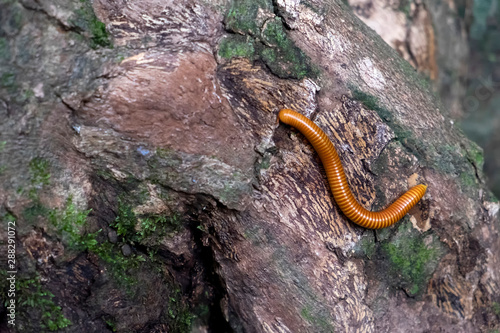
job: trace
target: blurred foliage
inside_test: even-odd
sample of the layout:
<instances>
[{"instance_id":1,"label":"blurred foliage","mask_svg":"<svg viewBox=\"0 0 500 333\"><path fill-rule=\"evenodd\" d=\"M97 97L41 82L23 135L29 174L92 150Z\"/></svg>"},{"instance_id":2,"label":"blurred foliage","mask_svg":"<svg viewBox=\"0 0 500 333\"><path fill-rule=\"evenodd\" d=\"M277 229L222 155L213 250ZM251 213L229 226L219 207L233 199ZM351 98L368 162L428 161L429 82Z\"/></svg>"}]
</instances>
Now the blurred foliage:
<instances>
[{"instance_id":1,"label":"blurred foliage","mask_svg":"<svg viewBox=\"0 0 500 333\"><path fill-rule=\"evenodd\" d=\"M470 41L470 59L468 65L468 88L463 103L465 114L465 119L461 120L460 126L468 136L483 148L485 157L484 170L487 177L487 184L498 197L500 193L500 175L497 171L500 167L500 31L500 0L475 0L472 5L473 20L469 30Z\"/></svg>"},{"instance_id":2,"label":"blurred foliage","mask_svg":"<svg viewBox=\"0 0 500 333\"><path fill-rule=\"evenodd\" d=\"M500 0L477 0L473 2L473 22L470 31L471 46L474 47L478 46L481 48L481 52L485 55L488 61L496 62L498 58L498 53L500 50Z\"/></svg>"}]
</instances>

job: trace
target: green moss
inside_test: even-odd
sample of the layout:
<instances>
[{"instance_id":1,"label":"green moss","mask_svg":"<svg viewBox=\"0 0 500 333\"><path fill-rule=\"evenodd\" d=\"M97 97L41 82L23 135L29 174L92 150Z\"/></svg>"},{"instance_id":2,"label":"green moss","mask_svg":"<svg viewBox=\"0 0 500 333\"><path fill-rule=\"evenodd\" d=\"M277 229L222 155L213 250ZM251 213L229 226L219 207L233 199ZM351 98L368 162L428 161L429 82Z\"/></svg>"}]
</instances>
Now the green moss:
<instances>
[{"instance_id":1,"label":"green moss","mask_svg":"<svg viewBox=\"0 0 500 333\"><path fill-rule=\"evenodd\" d=\"M439 259L442 254L441 245L434 236L429 235L431 242L427 246L424 240L424 236L413 230L411 223L407 222L401 224L395 237L389 242L383 243L382 248L383 252L387 257L391 265L390 273L391 273L396 285L405 289L409 295L414 296L425 291L426 285L432 273L436 267Z\"/></svg>"},{"instance_id":2,"label":"green moss","mask_svg":"<svg viewBox=\"0 0 500 333\"><path fill-rule=\"evenodd\" d=\"M486 195L487 197L487 201L493 202L495 203L499 203L500 201L493 193L489 191Z\"/></svg>"},{"instance_id":3,"label":"green moss","mask_svg":"<svg viewBox=\"0 0 500 333\"><path fill-rule=\"evenodd\" d=\"M397 64L399 69L401 69L405 77L412 80L415 86L419 86L431 94L434 98L438 98L438 93L432 89L433 85L432 81L429 76L423 73L418 72L412 65L405 60L398 57L399 63Z\"/></svg>"},{"instance_id":4,"label":"green moss","mask_svg":"<svg viewBox=\"0 0 500 333\"><path fill-rule=\"evenodd\" d=\"M150 166L153 167L157 167L159 162L162 166L172 167L176 167L182 164L183 162L182 157L172 150L171 149L163 148L157 148L155 156L154 156L148 160L148 163L151 162Z\"/></svg>"},{"instance_id":5,"label":"green moss","mask_svg":"<svg viewBox=\"0 0 500 333\"><path fill-rule=\"evenodd\" d=\"M271 160L272 154L266 152L262 158L262 160L258 163L256 167L257 171L261 170L262 169L269 169L269 168L271 164Z\"/></svg>"},{"instance_id":6,"label":"green moss","mask_svg":"<svg viewBox=\"0 0 500 333\"><path fill-rule=\"evenodd\" d=\"M120 244L113 244L107 241L96 244L95 246L89 247L89 251L96 254L105 264L110 275L118 284L120 286L124 287L128 293L132 292L132 287L138 283L135 272L140 268L142 263L146 261L145 257L139 254L135 254L125 257L121 251Z\"/></svg>"},{"instance_id":7,"label":"green moss","mask_svg":"<svg viewBox=\"0 0 500 333\"><path fill-rule=\"evenodd\" d=\"M101 230L93 233L89 233L84 230L87 226L87 218L91 210L80 210L76 206L69 197L63 210L55 209L49 212L49 220L54 227L56 233L63 241L69 249L81 252L88 251L97 255L104 263L111 276L119 285L127 287L130 292L130 287L138 282L131 271L140 267L140 264L145 261L145 257L134 254L128 257L123 256L121 252L120 244L113 244L107 241L100 243L97 240Z\"/></svg>"},{"instance_id":8,"label":"green moss","mask_svg":"<svg viewBox=\"0 0 500 333\"><path fill-rule=\"evenodd\" d=\"M361 241L361 249L366 257L370 259L373 257L376 251L376 244L374 239L372 238L374 237L363 237Z\"/></svg>"},{"instance_id":9,"label":"green moss","mask_svg":"<svg viewBox=\"0 0 500 333\"><path fill-rule=\"evenodd\" d=\"M349 86L351 91L354 99L358 101L364 105L368 109L376 111L381 118L388 122L392 121L392 113L387 109L380 106L380 102L377 97L370 94L364 92L353 86Z\"/></svg>"},{"instance_id":10,"label":"green moss","mask_svg":"<svg viewBox=\"0 0 500 333\"><path fill-rule=\"evenodd\" d=\"M111 180L109 181L115 180L115 178L114 176L109 170L105 169L100 169L96 171L96 175L105 180Z\"/></svg>"},{"instance_id":11,"label":"green moss","mask_svg":"<svg viewBox=\"0 0 500 333\"><path fill-rule=\"evenodd\" d=\"M181 290L177 288L169 298L168 306L165 314L166 318L165 318L168 323L169 328L168 332L172 332L185 333L191 332L191 329L193 321L196 317L190 312L189 307L186 303L182 301Z\"/></svg>"},{"instance_id":12,"label":"green moss","mask_svg":"<svg viewBox=\"0 0 500 333\"><path fill-rule=\"evenodd\" d=\"M111 40L110 42L109 37L107 33L105 24L97 19L98 18L93 18L90 22L90 30L92 34L91 43L91 47L95 49L100 46L101 47L112 47Z\"/></svg>"},{"instance_id":13,"label":"green moss","mask_svg":"<svg viewBox=\"0 0 500 333\"><path fill-rule=\"evenodd\" d=\"M409 294L412 295L416 295L419 291L420 289L418 285L416 284L414 284L409 291Z\"/></svg>"},{"instance_id":14,"label":"green moss","mask_svg":"<svg viewBox=\"0 0 500 333\"><path fill-rule=\"evenodd\" d=\"M0 59L8 60L11 57L9 44L7 39L4 37L0 37Z\"/></svg>"},{"instance_id":15,"label":"green moss","mask_svg":"<svg viewBox=\"0 0 500 333\"><path fill-rule=\"evenodd\" d=\"M466 155L470 162L471 161L479 170L483 171L484 162L484 158L483 149L476 144L472 142L471 141L466 149Z\"/></svg>"},{"instance_id":16,"label":"green moss","mask_svg":"<svg viewBox=\"0 0 500 333\"><path fill-rule=\"evenodd\" d=\"M71 21L71 23L79 29L88 33L90 37L87 38L89 42L91 48L96 49L102 47L112 48L113 46L106 30L106 27L104 23L98 20L93 10L92 4L87 1L81 1L82 7L74 12L76 13Z\"/></svg>"},{"instance_id":17,"label":"green moss","mask_svg":"<svg viewBox=\"0 0 500 333\"><path fill-rule=\"evenodd\" d=\"M180 230L182 226L182 221L179 215L174 213L170 216L161 215L153 214L140 219L140 228L137 235L139 243L143 241L154 236L155 239L159 242L160 238L166 235L169 231L176 232Z\"/></svg>"},{"instance_id":18,"label":"green moss","mask_svg":"<svg viewBox=\"0 0 500 333\"><path fill-rule=\"evenodd\" d=\"M265 42L271 45L280 47L285 48L289 48L291 42L286 33L283 24L280 17L276 17L272 20L268 21L266 25L262 35L265 40Z\"/></svg>"},{"instance_id":19,"label":"green moss","mask_svg":"<svg viewBox=\"0 0 500 333\"><path fill-rule=\"evenodd\" d=\"M105 322L107 326L107 328L109 328L112 332L116 332L117 330L116 328L116 324L114 320L110 319L106 319Z\"/></svg>"},{"instance_id":20,"label":"green moss","mask_svg":"<svg viewBox=\"0 0 500 333\"><path fill-rule=\"evenodd\" d=\"M260 168L263 169L269 169L270 165L270 159L268 158L264 158L261 164L260 163Z\"/></svg>"},{"instance_id":21,"label":"green moss","mask_svg":"<svg viewBox=\"0 0 500 333\"><path fill-rule=\"evenodd\" d=\"M371 259L375 257L377 253L378 245L375 238L375 233L371 230L366 230L362 235L359 241L355 245L353 249L354 251L354 255L359 258L366 258Z\"/></svg>"},{"instance_id":22,"label":"green moss","mask_svg":"<svg viewBox=\"0 0 500 333\"><path fill-rule=\"evenodd\" d=\"M29 278L23 277L17 277L16 286L16 297L17 301L16 305L18 320L24 320L33 331L39 331L40 329L44 331L55 331L60 330L72 325L71 321L65 317L60 306L55 303L53 294L43 287L39 276L38 275ZM5 300L5 306L8 301L7 295L8 285L4 284L8 274L4 271L0 271L0 275L2 282L0 289L1 298ZM31 319L28 323L27 318Z\"/></svg>"},{"instance_id":23,"label":"green moss","mask_svg":"<svg viewBox=\"0 0 500 333\"><path fill-rule=\"evenodd\" d=\"M0 4L4 4L1 10L2 28L2 35L5 35L5 31L8 35L12 36L17 34L17 32L21 30L25 22L24 18L26 14L24 7L17 1L13 0L4 0L0 2Z\"/></svg>"},{"instance_id":24,"label":"green moss","mask_svg":"<svg viewBox=\"0 0 500 333\"><path fill-rule=\"evenodd\" d=\"M16 221L16 220L15 216L10 213L6 212L8 213L4 213L6 214L2 216L2 217L5 223L6 222L12 222Z\"/></svg>"},{"instance_id":25,"label":"green moss","mask_svg":"<svg viewBox=\"0 0 500 333\"><path fill-rule=\"evenodd\" d=\"M118 201L118 214L112 226L117 230L118 235L123 237L124 242L129 243L142 243L145 245L158 245L162 238L170 233L178 232L181 229L183 222L179 214L175 213L170 215L148 214L138 217L133 211L132 207L120 198Z\"/></svg>"},{"instance_id":26,"label":"green moss","mask_svg":"<svg viewBox=\"0 0 500 333\"><path fill-rule=\"evenodd\" d=\"M378 242L383 242L389 240L394 233L394 229L398 227L396 226L391 226L389 227L375 230L376 238ZM402 220L397 223L400 224L409 222L409 220L408 216L404 216Z\"/></svg>"},{"instance_id":27,"label":"green moss","mask_svg":"<svg viewBox=\"0 0 500 333\"><path fill-rule=\"evenodd\" d=\"M4 88L10 88L12 89L16 87L16 77L14 73L10 73L6 72L7 73L3 73L0 78L0 86Z\"/></svg>"},{"instance_id":28,"label":"green moss","mask_svg":"<svg viewBox=\"0 0 500 333\"><path fill-rule=\"evenodd\" d=\"M399 4L398 10L402 12L406 15L407 18L410 18L410 14L412 1L410 0L401 0Z\"/></svg>"},{"instance_id":29,"label":"green moss","mask_svg":"<svg viewBox=\"0 0 500 333\"><path fill-rule=\"evenodd\" d=\"M500 317L500 304L497 302L492 302L492 309L494 314Z\"/></svg>"},{"instance_id":30,"label":"green moss","mask_svg":"<svg viewBox=\"0 0 500 333\"><path fill-rule=\"evenodd\" d=\"M29 164L29 170L31 183L36 186L41 185L48 185L50 181L50 171L49 173L50 164L47 160L38 157L32 159Z\"/></svg>"},{"instance_id":31,"label":"green moss","mask_svg":"<svg viewBox=\"0 0 500 333\"><path fill-rule=\"evenodd\" d=\"M126 56L120 53L116 55L115 63L116 61L116 63L120 63L124 61L126 58Z\"/></svg>"},{"instance_id":32,"label":"green moss","mask_svg":"<svg viewBox=\"0 0 500 333\"><path fill-rule=\"evenodd\" d=\"M444 155L438 156L442 152L438 152L424 140L415 136L413 132L398 122L394 120L392 113L386 108L381 106L378 98L374 96L361 91L355 87L351 86L350 88L354 99L362 103L369 109L376 111L380 118L389 124L391 128L394 132L397 139L407 150L423 163L428 162L430 159L434 167L445 173L454 172L454 163L460 164L459 157L454 155L454 153L444 151ZM440 150L443 147L439 146Z\"/></svg>"},{"instance_id":33,"label":"green moss","mask_svg":"<svg viewBox=\"0 0 500 333\"><path fill-rule=\"evenodd\" d=\"M265 48L261 53L261 57L265 60L266 64L274 62L276 62L278 59L276 50L271 48Z\"/></svg>"},{"instance_id":34,"label":"green moss","mask_svg":"<svg viewBox=\"0 0 500 333\"><path fill-rule=\"evenodd\" d=\"M26 89L28 90L25 90L23 94L23 98L24 100L28 100L32 97L34 96L34 91L30 89Z\"/></svg>"},{"instance_id":35,"label":"green moss","mask_svg":"<svg viewBox=\"0 0 500 333\"><path fill-rule=\"evenodd\" d=\"M306 77L315 77L319 76L319 70L311 64L309 57L293 43L286 33L283 23L279 17L269 20L268 16L273 14L273 5L271 0L233 0L225 18L225 25L227 30L244 36L232 36L222 40L219 53L221 57L228 58L235 56L241 56L249 58L254 56L260 58L274 74L282 78L293 78L300 79ZM258 13L268 13L269 15L262 15Z\"/></svg>"},{"instance_id":36,"label":"green moss","mask_svg":"<svg viewBox=\"0 0 500 333\"><path fill-rule=\"evenodd\" d=\"M46 185L49 185L51 176L49 171L50 167L50 163L46 160L42 158L36 157L31 160L29 164L29 171L31 187L29 189L28 193L28 197L32 200L32 204L23 211L23 216L28 222L33 223L38 216L46 216L49 210L42 206L39 200L38 195L38 191ZM20 193L21 195L24 191L22 188Z\"/></svg>"},{"instance_id":37,"label":"green moss","mask_svg":"<svg viewBox=\"0 0 500 333\"><path fill-rule=\"evenodd\" d=\"M243 57L253 59L255 52L254 44L253 40L247 38L247 37L239 35L230 35L222 40L219 46L219 50L218 54L222 57L228 59L234 57Z\"/></svg>"},{"instance_id":38,"label":"green moss","mask_svg":"<svg viewBox=\"0 0 500 333\"><path fill-rule=\"evenodd\" d=\"M334 328L333 327L330 323L328 318L322 315L319 315L313 312L315 311L310 307L305 307L301 309L301 317L305 319L305 320L316 328L320 328L322 333L323 332L334 332Z\"/></svg>"},{"instance_id":39,"label":"green moss","mask_svg":"<svg viewBox=\"0 0 500 333\"><path fill-rule=\"evenodd\" d=\"M473 174L466 172L462 172L460 175L460 182L463 186L470 187L476 186L476 178L475 174Z\"/></svg>"},{"instance_id":40,"label":"green moss","mask_svg":"<svg viewBox=\"0 0 500 333\"><path fill-rule=\"evenodd\" d=\"M155 153L157 154L155 155L162 159L168 159L171 155L173 152L171 149L167 148L157 148Z\"/></svg>"},{"instance_id":41,"label":"green moss","mask_svg":"<svg viewBox=\"0 0 500 333\"><path fill-rule=\"evenodd\" d=\"M69 320L63 315L61 307L55 304L53 300L54 296L51 292L43 288L41 285L38 275L36 279L25 280L18 281L18 287L20 292L19 301L20 306L26 305L36 309L41 312L41 326L47 328L51 331L55 331L66 328L72 324L70 320Z\"/></svg>"},{"instance_id":42,"label":"green moss","mask_svg":"<svg viewBox=\"0 0 500 333\"><path fill-rule=\"evenodd\" d=\"M287 35L283 24L280 17L276 17L267 23L262 34L264 40L269 47L264 48L261 54L262 59L271 70L275 74L283 78L296 78L300 79L307 76L312 77L317 77L319 73L318 69L313 68L309 59L302 50L297 47Z\"/></svg>"},{"instance_id":43,"label":"green moss","mask_svg":"<svg viewBox=\"0 0 500 333\"><path fill-rule=\"evenodd\" d=\"M34 200L34 201L31 205L24 209L22 213L22 217L30 224L34 223L38 217L43 216L48 216L50 210L42 205L38 200Z\"/></svg>"},{"instance_id":44,"label":"green moss","mask_svg":"<svg viewBox=\"0 0 500 333\"><path fill-rule=\"evenodd\" d=\"M263 10L269 12L273 12L272 2L269 0L233 0L226 15L225 20L226 29L245 35L257 37L260 35L260 27L258 19L259 10Z\"/></svg>"},{"instance_id":45,"label":"green moss","mask_svg":"<svg viewBox=\"0 0 500 333\"><path fill-rule=\"evenodd\" d=\"M119 198L118 201L118 212L114 222L111 226L117 230L117 234L122 236L126 238L131 236L135 234L135 227L137 223L137 219L133 211L131 206L125 203L123 199Z\"/></svg>"},{"instance_id":46,"label":"green moss","mask_svg":"<svg viewBox=\"0 0 500 333\"><path fill-rule=\"evenodd\" d=\"M71 197L69 197L63 210L55 209L51 210L48 215L49 220L65 244L71 249L79 251L83 251L96 246L97 242L96 238L99 231L95 233L85 233L83 229L86 227L87 217L91 210L79 210L73 202Z\"/></svg>"}]
</instances>

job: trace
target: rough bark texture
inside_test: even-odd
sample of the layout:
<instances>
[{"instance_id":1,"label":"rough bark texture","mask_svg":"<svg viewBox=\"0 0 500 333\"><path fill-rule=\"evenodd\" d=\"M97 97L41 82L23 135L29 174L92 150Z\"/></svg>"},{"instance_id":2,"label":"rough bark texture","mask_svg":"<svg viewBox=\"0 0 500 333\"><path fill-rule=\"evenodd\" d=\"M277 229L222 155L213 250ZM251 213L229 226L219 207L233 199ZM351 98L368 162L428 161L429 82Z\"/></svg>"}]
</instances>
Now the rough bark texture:
<instances>
[{"instance_id":1,"label":"rough bark texture","mask_svg":"<svg viewBox=\"0 0 500 333\"><path fill-rule=\"evenodd\" d=\"M1 6L1 62L2 78L0 94L1 138L1 218L17 222L18 296L18 331L30 332L58 329L74 332L185 332L430 332L488 332L500 328L500 271L499 206L484 186L481 150L458 132L422 77L340 1L221 1L217 2L171 1L84 1L2 1ZM428 183L428 193L413 211L395 226L374 232L357 227L345 218L334 203L317 157L303 137L288 127L276 125L277 111L286 106L310 116L327 133L338 149L356 199L374 210L384 207L414 183Z\"/></svg>"}]
</instances>

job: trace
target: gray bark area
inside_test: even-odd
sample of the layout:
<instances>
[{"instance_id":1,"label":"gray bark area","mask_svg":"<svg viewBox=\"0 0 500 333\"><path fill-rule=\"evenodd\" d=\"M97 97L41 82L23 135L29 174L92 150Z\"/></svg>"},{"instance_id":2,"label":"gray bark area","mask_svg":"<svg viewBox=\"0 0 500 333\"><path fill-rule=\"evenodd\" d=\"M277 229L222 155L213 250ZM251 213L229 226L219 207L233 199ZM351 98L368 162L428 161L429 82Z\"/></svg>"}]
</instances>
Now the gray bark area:
<instances>
[{"instance_id":1,"label":"gray bark area","mask_svg":"<svg viewBox=\"0 0 500 333\"><path fill-rule=\"evenodd\" d=\"M17 259L20 299L34 298L36 306L19 306L18 331L39 332L52 327L43 310L60 305L56 328L68 332L380 332L489 332L500 328L500 251L498 203L484 185L481 150L456 129L426 81L341 1L153 1L22 1L1 1L0 67L2 80L0 90L0 195L2 226L11 219L17 222ZM429 184L428 192L414 210L391 228L376 231L359 228L343 216L334 202L317 155L304 137L288 126L275 124L278 110L285 107L294 109L313 119L332 140L338 150L355 196L366 208L382 209L417 182ZM1 233L2 251L6 251L6 232ZM37 297L42 289L55 295ZM107 36L99 22L106 24Z\"/></svg>"}]
</instances>

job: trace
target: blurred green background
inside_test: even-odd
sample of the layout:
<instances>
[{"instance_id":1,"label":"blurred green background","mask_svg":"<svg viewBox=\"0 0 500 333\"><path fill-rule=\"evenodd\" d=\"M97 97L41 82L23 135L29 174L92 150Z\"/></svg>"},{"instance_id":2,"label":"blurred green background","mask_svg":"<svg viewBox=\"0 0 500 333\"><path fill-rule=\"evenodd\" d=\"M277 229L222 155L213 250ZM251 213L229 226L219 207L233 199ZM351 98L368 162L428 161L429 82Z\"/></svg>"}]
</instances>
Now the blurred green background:
<instances>
[{"instance_id":1,"label":"blurred green background","mask_svg":"<svg viewBox=\"0 0 500 333\"><path fill-rule=\"evenodd\" d=\"M467 89L465 97L463 98L464 118L460 121L459 125L470 138L478 143L484 150L485 163L484 168L489 186L498 198L500 195L500 0L475 0L472 5L472 21L470 25L469 40L470 50L466 85Z\"/></svg>"}]
</instances>

